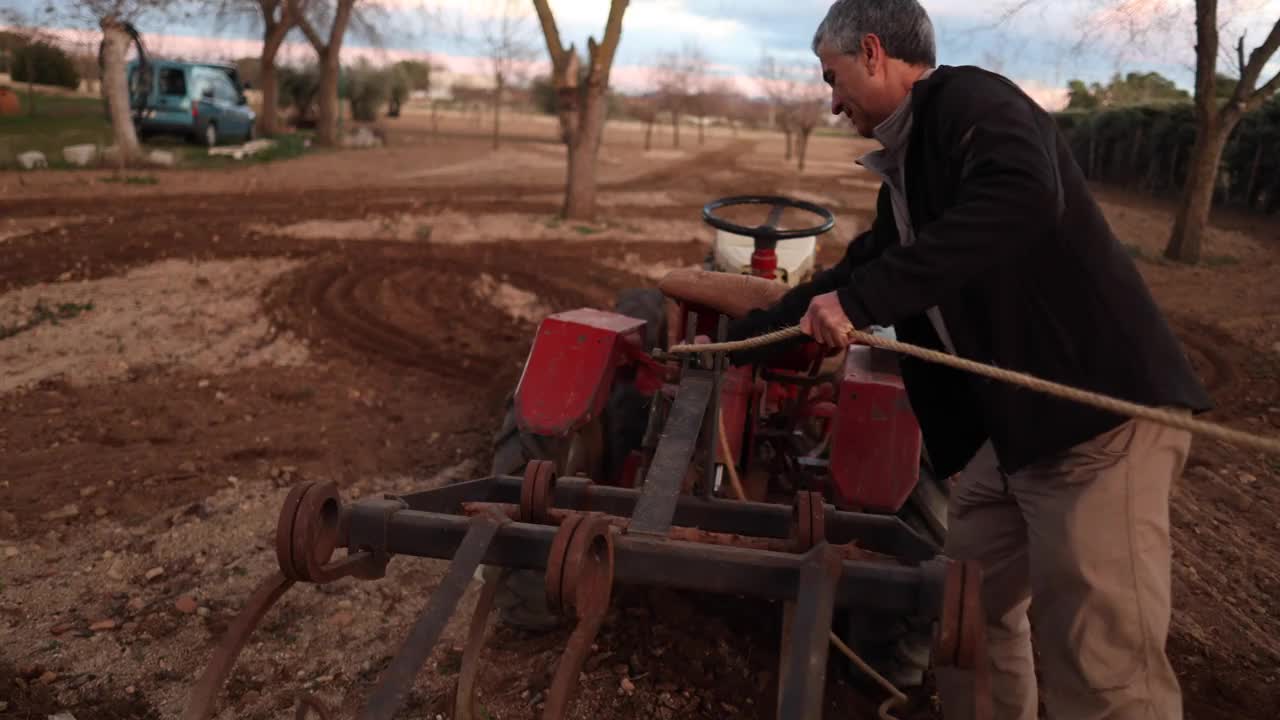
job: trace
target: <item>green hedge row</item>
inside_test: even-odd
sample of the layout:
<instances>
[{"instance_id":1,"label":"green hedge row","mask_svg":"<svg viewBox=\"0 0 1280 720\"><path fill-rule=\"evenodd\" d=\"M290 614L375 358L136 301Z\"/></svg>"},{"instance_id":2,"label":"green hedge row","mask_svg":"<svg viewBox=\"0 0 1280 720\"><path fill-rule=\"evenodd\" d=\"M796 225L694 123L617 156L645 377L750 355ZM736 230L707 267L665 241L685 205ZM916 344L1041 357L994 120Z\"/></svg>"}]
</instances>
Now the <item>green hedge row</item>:
<instances>
[{"instance_id":1,"label":"green hedge row","mask_svg":"<svg viewBox=\"0 0 1280 720\"><path fill-rule=\"evenodd\" d=\"M11 78L14 83L29 82L66 87L73 90L79 86L80 78L70 57L58 47L44 43L31 43L19 47L13 51L9 61Z\"/></svg>"},{"instance_id":2,"label":"green hedge row","mask_svg":"<svg viewBox=\"0 0 1280 720\"><path fill-rule=\"evenodd\" d=\"M1189 157L1196 134L1193 108L1189 103L1157 107L1131 107L1092 111L1067 110L1055 114L1058 123L1069 142L1077 162L1090 179L1137 189L1156 195L1175 196L1181 191L1186 177ZM1215 200L1220 203L1246 207L1270 213L1280 210L1280 97L1242 119L1229 140L1222 157Z\"/></svg>"}]
</instances>

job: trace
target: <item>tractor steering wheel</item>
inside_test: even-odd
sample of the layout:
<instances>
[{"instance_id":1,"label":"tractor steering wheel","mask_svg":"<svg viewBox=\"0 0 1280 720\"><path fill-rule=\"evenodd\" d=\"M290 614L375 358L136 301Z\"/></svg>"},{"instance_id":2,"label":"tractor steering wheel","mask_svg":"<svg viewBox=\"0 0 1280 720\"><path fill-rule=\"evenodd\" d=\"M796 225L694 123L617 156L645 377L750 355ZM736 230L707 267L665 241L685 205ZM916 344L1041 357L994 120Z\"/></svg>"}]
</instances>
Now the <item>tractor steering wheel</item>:
<instances>
[{"instance_id":1,"label":"tractor steering wheel","mask_svg":"<svg viewBox=\"0 0 1280 720\"><path fill-rule=\"evenodd\" d=\"M834 226L835 218L830 211L816 204L780 196L745 195L722 198L706 204L702 212L703 219L711 226L727 232L756 239L756 248L773 248L775 241L813 236L826 232ZM764 224L752 227L737 225L715 215L715 210L740 205L771 205L771 210ZM824 223L810 228L787 230L777 230L777 225L787 207L809 212L823 218Z\"/></svg>"}]
</instances>

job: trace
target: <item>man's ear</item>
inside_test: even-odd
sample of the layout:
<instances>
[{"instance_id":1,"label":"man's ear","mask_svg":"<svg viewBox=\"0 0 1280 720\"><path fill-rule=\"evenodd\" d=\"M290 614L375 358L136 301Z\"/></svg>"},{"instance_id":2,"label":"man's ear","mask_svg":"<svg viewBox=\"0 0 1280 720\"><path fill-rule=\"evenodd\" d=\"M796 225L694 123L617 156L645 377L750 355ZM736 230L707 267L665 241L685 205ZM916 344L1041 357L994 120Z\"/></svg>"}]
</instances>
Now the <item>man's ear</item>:
<instances>
[{"instance_id":1,"label":"man's ear","mask_svg":"<svg viewBox=\"0 0 1280 720\"><path fill-rule=\"evenodd\" d=\"M860 52L861 60L866 64L868 75L873 77L884 68L885 57L883 47L878 36L868 33L862 37Z\"/></svg>"}]
</instances>

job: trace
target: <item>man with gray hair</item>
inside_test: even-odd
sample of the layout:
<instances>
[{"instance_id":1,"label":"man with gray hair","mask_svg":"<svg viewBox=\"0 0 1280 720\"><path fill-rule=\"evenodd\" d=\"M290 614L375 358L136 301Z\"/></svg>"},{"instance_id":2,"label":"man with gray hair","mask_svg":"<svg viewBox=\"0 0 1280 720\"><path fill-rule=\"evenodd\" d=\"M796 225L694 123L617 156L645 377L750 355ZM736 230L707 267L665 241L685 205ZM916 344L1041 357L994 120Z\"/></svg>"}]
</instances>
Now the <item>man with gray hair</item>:
<instances>
[{"instance_id":1,"label":"man with gray hair","mask_svg":"<svg viewBox=\"0 0 1280 720\"><path fill-rule=\"evenodd\" d=\"M852 328L893 327L900 340L1140 403L1192 411L1207 411L1211 402L1132 261L1109 227L1053 119L1010 81L980 68L937 66L932 23L916 0L837 0L817 29L812 45L832 94L832 113L846 116L858 133L883 145L858 161L882 179L873 227L852 240L842 262L732 325L735 340L798 323L810 337L829 346L844 347ZM1180 688L1165 652L1171 608L1168 497L1189 453L1190 434L903 357L901 371L933 472L952 479L945 553L981 563L995 716L1009 720L1037 718L1038 691L1032 647L1033 635L1048 716L1072 720L1180 718ZM972 700L940 670L937 680L947 718L963 718ZM753 360L775 348L733 354L735 364Z\"/></svg>"}]
</instances>

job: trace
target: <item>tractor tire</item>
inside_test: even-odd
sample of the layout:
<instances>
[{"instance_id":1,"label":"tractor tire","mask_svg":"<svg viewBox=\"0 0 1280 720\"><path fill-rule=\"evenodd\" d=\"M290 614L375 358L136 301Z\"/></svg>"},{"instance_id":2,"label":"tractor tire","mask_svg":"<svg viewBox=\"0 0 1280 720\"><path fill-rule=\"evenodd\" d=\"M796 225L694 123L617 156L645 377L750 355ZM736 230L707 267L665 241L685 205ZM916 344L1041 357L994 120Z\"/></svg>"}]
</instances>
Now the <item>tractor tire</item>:
<instances>
[{"instance_id":1,"label":"tractor tire","mask_svg":"<svg viewBox=\"0 0 1280 720\"><path fill-rule=\"evenodd\" d=\"M620 292L616 301L614 311L618 313L646 321L645 349L659 348L666 350L667 320L665 309L666 298L658 288L628 288Z\"/></svg>"},{"instance_id":2,"label":"tractor tire","mask_svg":"<svg viewBox=\"0 0 1280 720\"><path fill-rule=\"evenodd\" d=\"M926 619L875 614L852 610L846 617L842 635L848 645L879 673L904 692L922 686L929 666L932 644L932 623ZM911 529L934 545L937 553L941 553L946 541L948 490L945 480L936 478L926 465L922 465L920 479L915 490L897 515ZM874 688L874 682L848 663L847 669L851 674L850 680L856 684Z\"/></svg>"},{"instance_id":3,"label":"tractor tire","mask_svg":"<svg viewBox=\"0 0 1280 720\"><path fill-rule=\"evenodd\" d=\"M546 599L545 573L541 571L508 569L495 566L484 566L482 572L485 581L497 580L500 584L495 600L499 622L511 627L533 632L553 631L561 625L563 618L549 609ZM494 439L491 474L522 475L525 467L531 460L553 460L563 456L562 447L565 440L520 432L515 420L514 393L507 396L504 418Z\"/></svg>"},{"instance_id":4,"label":"tractor tire","mask_svg":"<svg viewBox=\"0 0 1280 720\"><path fill-rule=\"evenodd\" d=\"M589 467L578 469L596 480L612 477L630 452L640 446L647 423L649 400L635 388L631 378L619 376L615 382L600 420L603 445L601 456L590 458ZM500 622L526 631L541 632L553 630L562 624L563 618L550 610L546 604L544 572L529 570L511 570L487 566L483 570L486 579L497 578L501 583L496 598ZM521 432L515 420L514 393L507 397L503 421L494 437L491 474L521 474L530 460L555 460L559 465L569 452L565 445L572 440ZM614 310L619 313L645 320L647 324L645 341L647 347L665 347L666 319L663 307L664 297L658 289L625 289L619 294Z\"/></svg>"}]
</instances>

